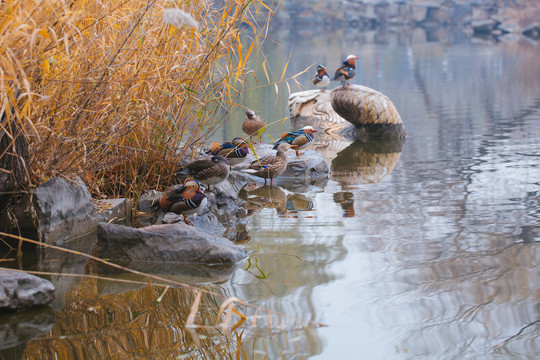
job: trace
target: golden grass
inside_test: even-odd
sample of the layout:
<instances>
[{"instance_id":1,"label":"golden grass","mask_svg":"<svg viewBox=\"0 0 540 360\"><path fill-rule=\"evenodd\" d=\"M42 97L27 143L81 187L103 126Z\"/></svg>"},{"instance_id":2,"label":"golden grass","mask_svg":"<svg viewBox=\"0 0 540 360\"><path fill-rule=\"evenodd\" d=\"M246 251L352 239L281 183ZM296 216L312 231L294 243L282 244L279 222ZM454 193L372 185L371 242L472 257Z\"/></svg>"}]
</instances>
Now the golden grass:
<instances>
[{"instance_id":1,"label":"golden grass","mask_svg":"<svg viewBox=\"0 0 540 360\"><path fill-rule=\"evenodd\" d=\"M219 8L210 0L187 1L149 0L99 1L9 0L0 4L0 93L2 104L2 130L9 132L11 124L18 123L30 142L31 182L36 185L55 176L81 176L94 194L135 197L148 188L156 188L170 183L179 157L213 133L230 115L236 100L243 90L250 56L257 47L272 11L261 0L229 0L220 2ZM188 25L177 27L163 22L163 11L167 8L180 8L198 21L198 29Z\"/></svg>"}]
</instances>

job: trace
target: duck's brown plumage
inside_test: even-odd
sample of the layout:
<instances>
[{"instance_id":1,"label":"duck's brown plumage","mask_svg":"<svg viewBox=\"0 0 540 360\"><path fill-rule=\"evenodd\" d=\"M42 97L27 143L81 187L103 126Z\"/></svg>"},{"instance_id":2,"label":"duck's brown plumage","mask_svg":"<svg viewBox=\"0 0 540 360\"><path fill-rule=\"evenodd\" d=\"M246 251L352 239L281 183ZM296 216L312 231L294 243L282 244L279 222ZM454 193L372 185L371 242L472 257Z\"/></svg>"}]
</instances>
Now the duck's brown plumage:
<instances>
[{"instance_id":1,"label":"duck's brown plumage","mask_svg":"<svg viewBox=\"0 0 540 360\"><path fill-rule=\"evenodd\" d=\"M228 160L224 157L220 155L216 155L209 159L196 160L184 166L182 170L178 173L190 176L196 180L204 183L208 185L212 185L217 184L225 180L229 176L230 165Z\"/></svg>"},{"instance_id":2,"label":"duck's brown plumage","mask_svg":"<svg viewBox=\"0 0 540 360\"><path fill-rule=\"evenodd\" d=\"M271 179L271 184L273 183L273 179L282 174L286 170L287 166L287 160L285 152L292 147L287 143L282 143L277 146L277 151L276 155L265 156L258 161L256 160L252 162L249 166L246 171L251 174L265 179L265 185L267 179Z\"/></svg>"},{"instance_id":3,"label":"duck's brown plumage","mask_svg":"<svg viewBox=\"0 0 540 360\"><path fill-rule=\"evenodd\" d=\"M250 137L250 141L252 141L254 136L256 136L257 132L265 127L266 125L265 121L262 117L255 115L255 112L251 110L246 111L247 118L243 121L242 126L242 130Z\"/></svg>"}]
</instances>

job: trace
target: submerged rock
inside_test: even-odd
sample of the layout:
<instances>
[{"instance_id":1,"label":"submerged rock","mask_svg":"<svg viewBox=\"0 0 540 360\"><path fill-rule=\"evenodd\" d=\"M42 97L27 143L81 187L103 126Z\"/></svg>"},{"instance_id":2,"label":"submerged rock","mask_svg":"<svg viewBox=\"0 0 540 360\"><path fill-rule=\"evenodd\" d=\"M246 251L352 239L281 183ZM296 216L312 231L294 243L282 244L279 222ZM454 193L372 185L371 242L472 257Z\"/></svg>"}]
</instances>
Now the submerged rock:
<instances>
[{"instance_id":1,"label":"submerged rock","mask_svg":"<svg viewBox=\"0 0 540 360\"><path fill-rule=\"evenodd\" d=\"M7 309L13 310L18 309L44 305L48 304L53 301L55 288L50 281L38 277L27 273L16 271L1 269L0 272L0 310Z\"/></svg>"},{"instance_id":2,"label":"submerged rock","mask_svg":"<svg viewBox=\"0 0 540 360\"><path fill-rule=\"evenodd\" d=\"M97 228L98 242L98 256L109 260L120 265L124 266L141 261L154 262L190 263L207 264L228 264L240 262L247 257L246 252L240 247L226 239L182 223L149 226L142 228L135 228L119 225L104 223L100 223Z\"/></svg>"}]
</instances>

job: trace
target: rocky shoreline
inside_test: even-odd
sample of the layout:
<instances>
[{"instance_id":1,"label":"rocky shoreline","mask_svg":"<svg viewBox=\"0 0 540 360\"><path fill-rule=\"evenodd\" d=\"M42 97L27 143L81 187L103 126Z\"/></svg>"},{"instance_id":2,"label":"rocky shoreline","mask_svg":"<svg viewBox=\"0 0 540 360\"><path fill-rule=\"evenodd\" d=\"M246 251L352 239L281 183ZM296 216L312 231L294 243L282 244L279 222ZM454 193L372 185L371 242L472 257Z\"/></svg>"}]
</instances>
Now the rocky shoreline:
<instances>
[{"instance_id":1,"label":"rocky shoreline","mask_svg":"<svg viewBox=\"0 0 540 360\"><path fill-rule=\"evenodd\" d=\"M532 2L525 0L512 1L494 0L431 0L427 1L417 0L345 0L335 1L300 0L284 2L274 16L271 23L271 28L280 29L287 27L302 31L304 24L310 24L309 28L317 28L321 31L338 28L345 25L353 31L384 30L422 29L429 31L435 31L439 29L460 29L471 36L481 36L492 35L497 37L507 35L522 35L536 40L540 39L540 6L531 6Z\"/></svg>"},{"instance_id":2,"label":"rocky shoreline","mask_svg":"<svg viewBox=\"0 0 540 360\"><path fill-rule=\"evenodd\" d=\"M207 192L208 206L192 218L194 226L187 225L181 216L163 211L158 204L163 192L149 191L142 195L135 206L127 199L98 200L93 198L82 179L55 178L47 181L11 206L0 221L6 232L18 233L27 238L88 254L92 253L117 265L149 274L167 274L193 279L193 283L224 281L248 255L239 243L249 240L246 230L248 212L267 207L275 208L280 213L309 210L313 205L308 197L302 194L314 187L323 188L330 174L329 160L324 152L307 149L300 158L291 150L287 155L287 169L275 182L277 186L262 186L263 180L233 169L226 180L213 186L212 190ZM343 132L348 140L366 141L371 140L397 141L402 144L405 132L401 119L390 98L372 89L354 84L327 92L309 91L292 94L289 100L289 108L293 127L301 122L309 123L320 129L319 142L323 142L326 137ZM77 284L76 280L61 281L54 277L40 286L47 290L29 293L24 285L41 279L25 273L29 277L17 282L11 282L4 292L13 296L4 296L7 300L3 307L10 309L32 306L31 301L20 302L19 290L36 299L35 305L44 305L56 300L56 306L63 306L65 296L52 296L55 287L61 295L68 292ZM63 271L62 258L73 267L72 273L86 272L86 259L74 259L74 253L59 254L57 250L44 248L38 258L40 271L54 273ZM271 144L259 144L254 146L259 157L273 153ZM121 268L105 269L100 265L100 274L117 273ZM256 158L250 153L244 162L250 162ZM17 240L10 245L16 250Z\"/></svg>"}]
</instances>

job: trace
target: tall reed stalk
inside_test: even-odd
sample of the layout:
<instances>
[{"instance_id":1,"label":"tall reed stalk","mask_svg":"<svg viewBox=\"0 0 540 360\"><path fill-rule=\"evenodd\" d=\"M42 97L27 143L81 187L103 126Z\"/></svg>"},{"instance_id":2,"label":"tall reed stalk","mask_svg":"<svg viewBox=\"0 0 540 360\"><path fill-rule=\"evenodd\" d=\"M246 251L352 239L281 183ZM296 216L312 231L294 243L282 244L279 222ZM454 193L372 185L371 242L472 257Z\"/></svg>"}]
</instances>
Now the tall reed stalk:
<instances>
[{"instance_id":1,"label":"tall reed stalk","mask_svg":"<svg viewBox=\"0 0 540 360\"><path fill-rule=\"evenodd\" d=\"M2 120L1 130L9 134L12 124L19 124L29 142L31 182L36 185L52 177L80 175L94 194L136 196L144 190L170 183L179 158L189 150L203 141L227 120L227 115L244 88L249 58L258 46L272 10L260 0L181 0L66 1L48 0L7 0L0 3L0 92Z\"/></svg>"}]
</instances>

